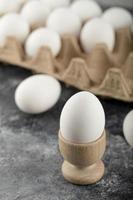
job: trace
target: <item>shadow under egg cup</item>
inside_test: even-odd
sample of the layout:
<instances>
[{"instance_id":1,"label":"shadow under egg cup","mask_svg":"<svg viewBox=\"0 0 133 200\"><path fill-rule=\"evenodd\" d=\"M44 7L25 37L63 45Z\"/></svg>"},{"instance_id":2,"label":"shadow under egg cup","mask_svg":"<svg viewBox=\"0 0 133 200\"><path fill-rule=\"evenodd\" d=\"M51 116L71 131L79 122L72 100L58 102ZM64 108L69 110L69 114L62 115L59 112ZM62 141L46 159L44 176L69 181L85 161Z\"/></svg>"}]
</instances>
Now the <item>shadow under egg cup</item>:
<instances>
[{"instance_id":1,"label":"shadow under egg cup","mask_svg":"<svg viewBox=\"0 0 133 200\"><path fill-rule=\"evenodd\" d=\"M100 138L93 142L81 144L74 143L70 142L67 140L62 136L61 132L59 132L59 147L62 157L63 155L64 161L62 165L62 173L65 179L74 184L83 185L93 184L97 182L103 177L105 168L104 169L104 164L101 159L105 151L106 143L106 135L105 131L104 131Z\"/></svg>"}]
</instances>

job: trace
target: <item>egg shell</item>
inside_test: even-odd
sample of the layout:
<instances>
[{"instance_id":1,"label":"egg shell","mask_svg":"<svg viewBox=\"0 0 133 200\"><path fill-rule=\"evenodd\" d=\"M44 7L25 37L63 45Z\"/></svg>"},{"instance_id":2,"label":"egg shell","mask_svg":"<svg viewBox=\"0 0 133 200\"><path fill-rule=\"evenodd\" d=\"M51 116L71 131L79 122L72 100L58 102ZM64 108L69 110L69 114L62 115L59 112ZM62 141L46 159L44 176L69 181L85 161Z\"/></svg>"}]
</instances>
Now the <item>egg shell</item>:
<instances>
[{"instance_id":1,"label":"egg shell","mask_svg":"<svg viewBox=\"0 0 133 200\"><path fill-rule=\"evenodd\" d=\"M109 51L112 51L114 47L115 43L115 32L111 25L103 20L99 18L95 18L87 22L86 23L83 27L83 28L81 32L80 38L81 44L83 48L86 53L90 53L94 48L97 44L103 43L108 47Z\"/></svg>"},{"instance_id":2,"label":"egg shell","mask_svg":"<svg viewBox=\"0 0 133 200\"><path fill-rule=\"evenodd\" d=\"M98 3L95 2L90 0L77 0L79 1L75 1L71 6L71 9L74 13L78 15L82 21L83 22L87 21L87 20L95 17L99 17L102 13L102 9L101 8L98 4Z\"/></svg>"},{"instance_id":3,"label":"egg shell","mask_svg":"<svg viewBox=\"0 0 133 200\"><path fill-rule=\"evenodd\" d=\"M133 23L131 26L131 31L133 34Z\"/></svg>"},{"instance_id":4,"label":"egg shell","mask_svg":"<svg viewBox=\"0 0 133 200\"><path fill-rule=\"evenodd\" d=\"M123 130L124 136L129 145L133 147L133 110L131 110L126 116L123 123Z\"/></svg>"},{"instance_id":5,"label":"egg shell","mask_svg":"<svg viewBox=\"0 0 133 200\"><path fill-rule=\"evenodd\" d=\"M3 15L10 12L18 12L20 8L20 3L19 5L18 0L0 0L0 15Z\"/></svg>"},{"instance_id":6,"label":"egg shell","mask_svg":"<svg viewBox=\"0 0 133 200\"><path fill-rule=\"evenodd\" d=\"M81 28L82 23L81 22L80 18L71 11L70 9L66 8L59 8L55 10L49 15L47 22L47 26L52 29L56 31L61 35L66 34L72 34L76 36L80 36L79 35Z\"/></svg>"},{"instance_id":7,"label":"egg shell","mask_svg":"<svg viewBox=\"0 0 133 200\"><path fill-rule=\"evenodd\" d=\"M9 13L11 14L7 14L2 17L0 21L0 47L3 47L5 44L7 37L13 37L15 38L22 43L24 42L30 31L28 23L24 20L23 20L19 14L13 13Z\"/></svg>"},{"instance_id":8,"label":"egg shell","mask_svg":"<svg viewBox=\"0 0 133 200\"><path fill-rule=\"evenodd\" d=\"M50 48L52 53L54 57L58 55L61 49L61 40L60 35L56 32L47 28L40 28L38 29L37 29L30 34L25 44L25 48L26 54L30 57L34 57L37 53L40 48L44 46L48 47Z\"/></svg>"},{"instance_id":9,"label":"egg shell","mask_svg":"<svg viewBox=\"0 0 133 200\"><path fill-rule=\"evenodd\" d=\"M103 20L104 18L104 20L112 25L114 29L118 29L123 28L130 27L133 22L133 18L130 12L127 10L123 8L117 7L113 7L108 9L103 13L102 18Z\"/></svg>"},{"instance_id":10,"label":"egg shell","mask_svg":"<svg viewBox=\"0 0 133 200\"><path fill-rule=\"evenodd\" d=\"M41 0L42 2L43 4L44 2L44 6L46 6L51 10L61 7L65 7L69 6L70 2L70 0Z\"/></svg>"},{"instance_id":11,"label":"egg shell","mask_svg":"<svg viewBox=\"0 0 133 200\"><path fill-rule=\"evenodd\" d=\"M35 27L41 26L45 25L45 22L47 17L49 13L50 12L48 8L43 5L40 1L32 0L34 1L30 1L26 3L23 7L21 11L21 15L30 25L30 26L34 28Z\"/></svg>"},{"instance_id":12,"label":"egg shell","mask_svg":"<svg viewBox=\"0 0 133 200\"><path fill-rule=\"evenodd\" d=\"M26 1L28 0L17 0L17 2L21 5L22 5L30 0Z\"/></svg>"},{"instance_id":13,"label":"egg shell","mask_svg":"<svg viewBox=\"0 0 133 200\"><path fill-rule=\"evenodd\" d=\"M67 140L74 143L87 143L95 141L99 138L100 138L103 133L105 125L105 114L102 106L100 102L96 96L89 92L87 92L83 91L76 94L71 97L65 104L61 113L60 122L60 130L63 137Z\"/></svg>"},{"instance_id":14,"label":"egg shell","mask_svg":"<svg viewBox=\"0 0 133 200\"><path fill-rule=\"evenodd\" d=\"M17 0L18 2L21 6L30 1L34 1L32 0ZM39 0L35 0L37 1Z\"/></svg>"},{"instance_id":15,"label":"egg shell","mask_svg":"<svg viewBox=\"0 0 133 200\"><path fill-rule=\"evenodd\" d=\"M20 110L26 113L32 114L36 114L44 112L48 110L54 106L57 102L59 99L61 92L61 86L59 82L55 79L52 77L48 75L34 75L30 77L21 82L19 86L17 88L15 92L15 100L16 104Z\"/></svg>"}]
</instances>

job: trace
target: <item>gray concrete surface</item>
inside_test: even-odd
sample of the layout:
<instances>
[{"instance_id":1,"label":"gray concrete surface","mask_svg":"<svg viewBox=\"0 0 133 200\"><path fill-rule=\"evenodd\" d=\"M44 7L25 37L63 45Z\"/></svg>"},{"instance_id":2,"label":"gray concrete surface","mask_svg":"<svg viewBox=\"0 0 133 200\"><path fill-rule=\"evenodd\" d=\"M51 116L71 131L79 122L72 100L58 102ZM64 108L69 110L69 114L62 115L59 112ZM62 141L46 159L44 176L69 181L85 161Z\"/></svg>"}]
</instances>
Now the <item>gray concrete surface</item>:
<instances>
[{"instance_id":1,"label":"gray concrete surface","mask_svg":"<svg viewBox=\"0 0 133 200\"><path fill-rule=\"evenodd\" d=\"M31 73L25 70L24 70L10 66L0 65L0 200L133 200L133 149L128 145L123 137L122 126L123 119L128 111L133 108L133 104L125 103L113 100L106 100L100 99L103 105L106 113L106 127L108 131L107 144L107 148L103 159L106 167L105 177L95 185L87 186L79 186L73 185L64 180L61 174L61 169L62 159L58 149L58 139L57 135L59 127L59 118L62 107L68 98L77 91L76 89L63 87L61 98L55 107L50 111L40 115L27 115L19 111L15 105L14 100L14 92L16 87L24 78L28 77Z\"/></svg>"}]
</instances>

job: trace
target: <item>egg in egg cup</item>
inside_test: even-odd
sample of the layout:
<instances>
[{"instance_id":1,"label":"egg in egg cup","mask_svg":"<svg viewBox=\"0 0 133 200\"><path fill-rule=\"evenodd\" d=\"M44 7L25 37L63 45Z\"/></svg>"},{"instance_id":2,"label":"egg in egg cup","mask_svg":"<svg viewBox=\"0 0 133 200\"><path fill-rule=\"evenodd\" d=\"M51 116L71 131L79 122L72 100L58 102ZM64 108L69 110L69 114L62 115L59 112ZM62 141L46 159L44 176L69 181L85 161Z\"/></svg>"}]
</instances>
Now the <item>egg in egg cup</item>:
<instances>
[{"instance_id":1,"label":"egg in egg cup","mask_svg":"<svg viewBox=\"0 0 133 200\"><path fill-rule=\"evenodd\" d=\"M59 148L62 155L64 159L62 166L62 173L65 179L72 183L82 185L92 184L97 182L103 177L104 171L104 165L101 159L105 151L106 144L105 121L105 115L103 107L101 103L97 97L91 93L87 91L83 91L74 95L67 101L62 110L60 120L59 143Z\"/></svg>"}]
</instances>

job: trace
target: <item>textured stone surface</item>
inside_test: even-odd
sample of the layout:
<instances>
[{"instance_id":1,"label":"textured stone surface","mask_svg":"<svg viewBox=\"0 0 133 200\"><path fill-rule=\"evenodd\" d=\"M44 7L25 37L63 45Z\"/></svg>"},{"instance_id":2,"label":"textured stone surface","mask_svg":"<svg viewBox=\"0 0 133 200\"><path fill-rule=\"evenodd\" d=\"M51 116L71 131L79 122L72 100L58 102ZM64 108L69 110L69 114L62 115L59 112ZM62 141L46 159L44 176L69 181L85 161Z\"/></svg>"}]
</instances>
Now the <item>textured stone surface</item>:
<instances>
[{"instance_id":1,"label":"textured stone surface","mask_svg":"<svg viewBox=\"0 0 133 200\"><path fill-rule=\"evenodd\" d=\"M60 100L56 106L50 111L40 115L28 115L19 111L15 105L14 100L14 92L16 87L24 78L28 77L31 73L25 70L5 65L1 65L0 68L0 200L96 200L94 199L103 200L129 200L133 199L133 151L123 138L122 129L122 121L127 112L133 108L133 104L124 103L113 100L101 100L106 112L106 116L107 120L106 127L108 131L107 145L107 149L104 156L104 160L106 167L106 172L104 178L97 184L90 186L79 186L73 185L64 180L61 174L61 167L62 159L58 150L58 139L57 135L59 127L59 118L62 107L68 98L77 91L77 90L63 86L62 94Z\"/></svg>"}]
</instances>

